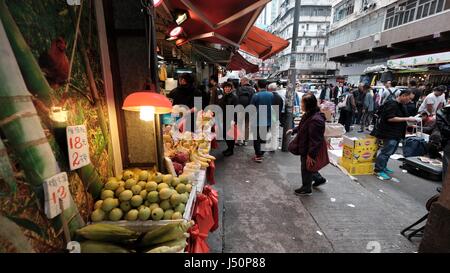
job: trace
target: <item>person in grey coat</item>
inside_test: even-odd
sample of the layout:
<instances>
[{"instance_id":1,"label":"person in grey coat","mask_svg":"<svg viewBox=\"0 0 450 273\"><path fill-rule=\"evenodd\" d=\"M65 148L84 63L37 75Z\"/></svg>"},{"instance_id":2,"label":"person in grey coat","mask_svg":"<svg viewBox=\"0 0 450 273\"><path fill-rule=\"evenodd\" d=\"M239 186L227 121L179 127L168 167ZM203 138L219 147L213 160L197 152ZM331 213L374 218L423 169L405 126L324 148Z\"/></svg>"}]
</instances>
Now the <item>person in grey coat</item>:
<instances>
[{"instance_id":1,"label":"person in grey coat","mask_svg":"<svg viewBox=\"0 0 450 273\"><path fill-rule=\"evenodd\" d=\"M375 109L374 100L374 96L373 92L370 88L370 85L366 84L363 87L363 89L366 94L364 98L362 113L361 121L360 122L361 128L358 132L364 132L366 126L369 126L373 118L374 111Z\"/></svg>"}]
</instances>

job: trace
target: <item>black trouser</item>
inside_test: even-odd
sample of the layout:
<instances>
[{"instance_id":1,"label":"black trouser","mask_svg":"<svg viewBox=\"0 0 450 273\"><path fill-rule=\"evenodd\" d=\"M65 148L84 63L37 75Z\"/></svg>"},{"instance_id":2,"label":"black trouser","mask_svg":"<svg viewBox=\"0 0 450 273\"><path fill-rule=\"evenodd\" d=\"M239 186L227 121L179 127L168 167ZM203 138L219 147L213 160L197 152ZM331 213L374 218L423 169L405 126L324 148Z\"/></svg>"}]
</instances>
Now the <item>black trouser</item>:
<instances>
[{"instance_id":1,"label":"black trouser","mask_svg":"<svg viewBox=\"0 0 450 273\"><path fill-rule=\"evenodd\" d=\"M311 172L307 170L307 156L301 156L301 167L302 183L302 187L305 189L311 189L313 180L314 181L316 182L320 181L323 181L324 179L319 172Z\"/></svg>"},{"instance_id":2,"label":"black trouser","mask_svg":"<svg viewBox=\"0 0 450 273\"><path fill-rule=\"evenodd\" d=\"M233 151L234 149L235 144L235 140L228 139L231 137L229 136L227 136L227 132L232 129L231 128L231 127L227 128L224 128L223 131L223 136L226 142L227 146L227 150ZM225 125L225 122L224 123Z\"/></svg>"},{"instance_id":3,"label":"black trouser","mask_svg":"<svg viewBox=\"0 0 450 273\"><path fill-rule=\"evenodd\" d=\"M263 151L261 151L261 143L265 143L266 138L267 134L270 130L270 126L261 126L256 128L257 133L257 137L256 138L253 142L255 153L255 155L259 157L263 156L265 152ZM266 130L266 132L260 132L260 130ZM264 141L263 139L264 137Z\"/></svg>"},{"instance_id":4,"label":"black trouser","mask_svg":"<svg viewBox=\"0 0 450 273\"><path fill-rule=\"evenodd\" d=\"M344 126L347 133L348 131L349 133L352 120L353 116L353 112L345 110L346 109L342 109L340 111L340 115L339 120L338 122Z\"/></svg>"}]
</instances>

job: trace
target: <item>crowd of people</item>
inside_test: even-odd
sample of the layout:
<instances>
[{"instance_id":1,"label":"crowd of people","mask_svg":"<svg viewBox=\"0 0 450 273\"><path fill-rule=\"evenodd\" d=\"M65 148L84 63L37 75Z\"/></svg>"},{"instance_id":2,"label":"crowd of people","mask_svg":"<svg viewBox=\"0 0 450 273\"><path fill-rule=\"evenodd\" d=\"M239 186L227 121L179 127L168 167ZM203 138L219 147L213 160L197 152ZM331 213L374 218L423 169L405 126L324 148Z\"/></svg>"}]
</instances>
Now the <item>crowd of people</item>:
<instances>
[{"instance_id":1,"label":"crowd of people","mask_svg":"<svg viewBox=\"0 0 450 273\"><path fill-rule=\"evenodd\" d=\"M342 83L319 86L317 92L307 92L300 98L296 92L294 99L294 109L301 109L300 124L288 133L302 134L300 143L303 186L294 192L298 195L311 194L313 187L323 185L327 181L316 171L309 171L309 166L314 165L323 137L326 119L319 107L322 103L334 103L335 107L333 119L344 126L346 132L354 131L373 135L379 140L380 148L377 155L375 166L375 174L382 179L390 180L393 172L388 166L388 160L396 151L407 132L412 133L420 123L423 132L430 135L429 147L430 157L439 157L439 151L443 151L443 175L445 175L450 157L450 107L447 103L448 95L447 87L443 85L435 86L419 85L412 79L407 87L399 86L393 81L385 81L382 87L375 87L363 82L356 86ZM219 84L218 77L212 76L207 87L202 90L194 87L194 83L190 74L182 74L179 80L179 86L169 94L175 104L182 104L193 108L193 97L203 97L203 108L210 104L218 105L223 109L224 121L223 137L226 141L227 148L222 152L225 157L234 155L235 146L248 145L250 131L257 133L253 137L254 155L251 160L259 163L263 162L265 151L262 147L270 132L278 141L278 126L274 126L274 121L281 121L280 126L284 127L286 90L278 87L276 83L269 83L265 80L252 81L243 76L240 81L232 80ZM264 106L266 110L266 115L258 114L255 122L251 122L248 113L241 115L234 114L232 124L226 124L227 106L240 106L246 107L250 105L256 106L257 112ZM242 135L238 140L236 136L230 138L230 130L239 131ZM278 147L278 143L268 150L275 151ZM278 106L279 112L275 113L272 106ZM239 124L240 128L234 128L234 124ZM251 125L257 129L250 130Z\"/></svg>"}]
</instances>

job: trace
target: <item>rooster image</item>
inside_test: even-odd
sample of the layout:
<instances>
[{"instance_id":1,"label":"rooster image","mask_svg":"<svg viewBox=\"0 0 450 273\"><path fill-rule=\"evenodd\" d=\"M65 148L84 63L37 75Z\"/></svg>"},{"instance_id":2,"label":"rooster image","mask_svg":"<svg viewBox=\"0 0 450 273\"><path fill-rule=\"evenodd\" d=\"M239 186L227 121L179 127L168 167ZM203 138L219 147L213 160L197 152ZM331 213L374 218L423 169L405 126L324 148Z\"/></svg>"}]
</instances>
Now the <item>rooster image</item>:
<instances>
[{"instance_id":1,"label":"rooster image","mask_svg":"<svg viewBox=\"0 0 450 273\"><path fill-rule=\"evenodd\" d=\"M65 53L67 46L65 41L62 37L58 37L52 41L51 45L48 51L41 54L39 58L39 64L42 70L50 85L54 89L56 89L66 82L68 78L69 74L69 60Z\"/></svg>"}]
</instances>

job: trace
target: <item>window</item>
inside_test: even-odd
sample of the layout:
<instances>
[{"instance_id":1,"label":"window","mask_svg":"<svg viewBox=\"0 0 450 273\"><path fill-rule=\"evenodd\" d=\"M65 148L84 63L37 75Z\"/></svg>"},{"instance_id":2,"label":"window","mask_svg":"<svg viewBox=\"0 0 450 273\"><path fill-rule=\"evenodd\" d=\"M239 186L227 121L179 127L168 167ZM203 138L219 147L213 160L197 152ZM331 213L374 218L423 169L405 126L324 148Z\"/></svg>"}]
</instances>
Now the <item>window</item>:
<instances>
[{"instance_id":1,"label":"window","mask_svg":"<svg viewBox=\"0 0 450 273\"><path fill-rule=\"evenodd\" d=\"M307 38L305 44L305 46L311 46L311 38Z\"/></svg>"},{"instance_id":2,"label":"window","mask_svg":"<svg viewBox=\"0 0 450 273\"><path fill-rule=\"evenodd\" d=\"M309 30L309 24L306 24L306 30Z\"/></svg>"},{"instance_id":3,"label":"window","mask_svg":"<svg viewBox=\"0 0 450 273\"><path fill-rule=\"evenodd\" d=\"M340 5L335 8L334 18L334 22L340 21L341 20L352 14L354 11L354 0L346 0L348 1L343 1Z\"/></svg>"},{"instance_id":4,"label":"window","mask_svg":"<svg viewBox=\"0 0 450 273\"><path fill-rule=\"evenodd\" d=\"M388 29L402 25L434 14L442 11L444 7L445 0L409 0L401 3L396 6L391 7L387 9L384 30Z\"/></svg>"}]
</instances>

